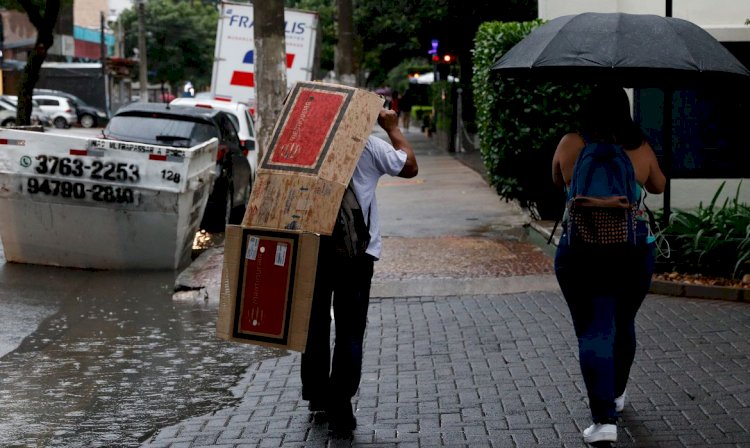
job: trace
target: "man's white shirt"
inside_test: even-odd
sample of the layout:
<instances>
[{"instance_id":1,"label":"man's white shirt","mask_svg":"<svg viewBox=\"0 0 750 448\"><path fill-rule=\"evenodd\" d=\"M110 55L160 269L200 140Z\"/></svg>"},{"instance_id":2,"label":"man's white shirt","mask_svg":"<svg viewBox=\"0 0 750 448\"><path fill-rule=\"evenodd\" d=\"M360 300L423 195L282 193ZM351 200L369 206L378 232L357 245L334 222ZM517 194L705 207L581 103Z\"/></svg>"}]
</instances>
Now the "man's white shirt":
<instances>
[{"instance_id":1,"label":"man's white shirt","mask_svg":"<svg viewBox=\"0 0 750 448\"><path fill-rule=\"evenodd\" d=\"M381 240L378 211L375 192L379 179L384 175L396 176L402 171L407 159L407 154L403 150L397 149L379 137L370 135L353 174L352 181L356 196L364 213L365 221L369 224L370 242L366 252L376 258L380 259L381 247Z\"/></svg>"}]
</instances>

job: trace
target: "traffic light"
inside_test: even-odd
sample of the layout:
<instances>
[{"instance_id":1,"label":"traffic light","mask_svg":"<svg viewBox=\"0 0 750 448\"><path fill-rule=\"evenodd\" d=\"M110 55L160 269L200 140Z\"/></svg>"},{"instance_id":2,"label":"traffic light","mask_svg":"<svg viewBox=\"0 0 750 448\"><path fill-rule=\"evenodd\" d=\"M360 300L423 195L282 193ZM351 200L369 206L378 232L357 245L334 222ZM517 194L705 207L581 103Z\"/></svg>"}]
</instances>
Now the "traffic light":
<instances>
[{"instance_id":1,"label":"traffic light","mask_svg":"<svg viewBox=\"0 0 750 448\"><path fill-rule=\"evenodd\" d=\"M456 56L449 53L445 53L440 57L436 66L436 70L438 77L438 79L443 81L448 80L448 76L451 71L451 67L456 61Z\"/></svg>"}]
</instances>

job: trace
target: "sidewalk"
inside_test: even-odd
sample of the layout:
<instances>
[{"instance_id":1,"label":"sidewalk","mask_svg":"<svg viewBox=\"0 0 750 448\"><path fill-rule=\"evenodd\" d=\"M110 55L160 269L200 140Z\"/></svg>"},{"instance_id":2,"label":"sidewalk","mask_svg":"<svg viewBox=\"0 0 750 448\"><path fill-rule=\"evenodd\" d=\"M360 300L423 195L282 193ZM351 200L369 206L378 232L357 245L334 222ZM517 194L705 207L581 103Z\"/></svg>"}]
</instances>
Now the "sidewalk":
<instances>
[{"instance_id":1,"label":"sidewalk","mask_svg":"<svg viewBox=\"0 0 750 448\"><path fill-rule=\"evenodd\" d=\"M299 353L278 351L278 357L252 364L233 390L237 404L161 429L143 445L153 447L289 447L360 446L383 447L584 447L580 433L590 422L577 356L577 346L568 310L551 274L549 258L539 254L512 229L489 224L519 222L520 214L488 195L462 164L433 147L425 137L413 132L408 135L417 146L422 183L380 187L378 198L384 218L385 245L394 260L416 251L419 269L409 272L404 265L385 259L378 264L369 314L362 382L354 403L358 425L352 442L327 440L327 427L309 422L307 408L300 395ZM649 295L637 319L639 347L631 375L628 402L619 425L619 447L749 446L750 434L750 306L742 303L710 301ZM405 223L398 209L415 210L428 191L432 198L448 197L464 191L464 202L442 201L434 214ZM418 231L420 221L431 223L425 227L446 229L428 236ZM468 261L463 248L481 248L482 257ZM455 222L440 224L448 216L464 221L463 231ZM215 278L217 263L205 263L214 273L205 278ZM424 206L420 213L434 213Z\"/></svg>"}]
</instances>

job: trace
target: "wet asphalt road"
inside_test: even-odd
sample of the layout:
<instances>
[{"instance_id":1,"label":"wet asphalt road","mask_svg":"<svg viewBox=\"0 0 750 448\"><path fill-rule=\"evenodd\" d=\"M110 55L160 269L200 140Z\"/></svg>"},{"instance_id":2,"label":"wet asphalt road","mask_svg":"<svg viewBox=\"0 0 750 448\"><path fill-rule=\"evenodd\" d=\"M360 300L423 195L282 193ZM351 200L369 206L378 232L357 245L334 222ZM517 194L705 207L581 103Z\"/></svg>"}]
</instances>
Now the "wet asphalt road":
<instances>
[{"instance_id":1,"label":"wet asphalt road","mask_svg":"<svg viewBox=\"0 0 750 448\"><path fill-rule=\"evenodd\" d=\"M229 389L250 364L284 352L252 346L226 343L215 338L216 302L202 293L173 296L175 274L171 272L96 272L1 263L0 268L0 309L2 313L4 352L26 332L19 346L0 358L0 446L135 446L159 427L226 406L236 401Z\"/></svg>"}]
</instances>

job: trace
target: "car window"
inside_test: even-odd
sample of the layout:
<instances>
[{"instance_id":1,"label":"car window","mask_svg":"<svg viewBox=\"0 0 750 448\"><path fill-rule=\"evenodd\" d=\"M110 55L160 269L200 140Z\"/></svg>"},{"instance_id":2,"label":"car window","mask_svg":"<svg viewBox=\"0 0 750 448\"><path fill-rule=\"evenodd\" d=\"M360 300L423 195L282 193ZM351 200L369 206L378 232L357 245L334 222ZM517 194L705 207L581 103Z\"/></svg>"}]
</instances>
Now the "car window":
<instances>
[{"instance_id":1,"label":"car window","mask_svg":"<svg viewBox=\"0 0 750 448\"><path fill-rule=\"evenodd\" d=\"M166 145L180 147L190 147L203 142L213 137L219 137L217 128L209 124L198 122L165 118L121 115L113 117L104 132L106 138L152 144Z\"/></svg>"},{"instance_id":2,"label":"car window","mask_svg":"<svg viewBox=\"0 0 750 448\"><path fill-rule=\"evenodd\" d=\"M195 123L191 136L192 140L191 147L199 143L204 142L214 137L220 138L217 134L217 129L213 126L207 124L203 124Z\"/></svg>"},{"instance_id":3,"label":"car window","mask_svg":"<svg viewBox=\"0 0 750 448\"><path fill-rule=\"evenodd\" d=\"M240 128L238 118L233 114L228 114L227 116L231 121L235 128L235 129L239 130Z\"/></svg>"},{"instance_id":4,"label":"car window","mask_svg":"<svg viewBox=\"0 0 750 448\"><path fill-rule=\"evenodd\" d=\"M247 126L250 137L255 137L254 132L253 122L252 118L249 113L249 110L245 110L244 114L244 118L247 122Z\"/></svg>"},{"instance_id":5,"label":"car window","mask_svg":"<svg viewBox=\"0 0 750 448\"><path fill-rule=\"evenodd\" d=\"M239 139L237 133L237 128L235 124L229 119L229 115L223 113L218 115L219 119L219 123L222 128L223 141L234 146L239 147Z\"/></svg>"}]
</instances>

